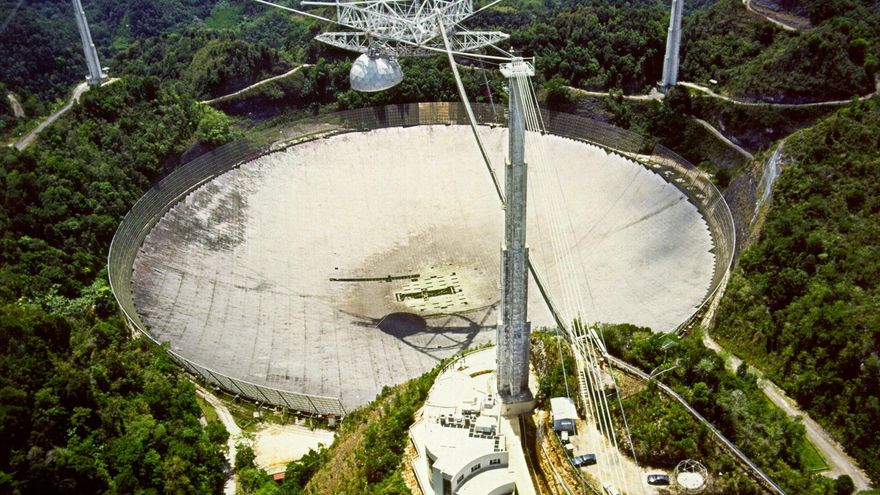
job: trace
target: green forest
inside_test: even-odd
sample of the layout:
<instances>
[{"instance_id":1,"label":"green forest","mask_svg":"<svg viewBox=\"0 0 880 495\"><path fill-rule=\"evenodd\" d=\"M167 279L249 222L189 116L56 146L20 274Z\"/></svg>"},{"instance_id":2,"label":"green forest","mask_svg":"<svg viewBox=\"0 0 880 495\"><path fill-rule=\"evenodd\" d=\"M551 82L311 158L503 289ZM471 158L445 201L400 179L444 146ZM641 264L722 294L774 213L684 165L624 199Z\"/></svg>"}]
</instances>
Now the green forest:
<instances>
[{"instance_id":1,"label":"green forest","mask_svg":"<svg viewBox=\"0 0 880 495\"><path fill-rule=\"evenodd\" d=\"M99 54L117 82L85 93L78 103L23 152L0 146L0 493L218 493L225 479L225 432L215 422L202 427L193 385L160 349L130 335L119 315L107 281L105 263L109 242L125 213L150 186L195 155L242 136L263 121L380 104L459 99L445 58L403 59L404 82L389 91L369 95L349 90L348 74L353 56L311 40L326 24L287 15L246 0L98 0L83 2ZM662 101L633 103L623 95L648 92L661 76L670 3L659 0L514 0L497 4L468 23L469 27L510 32L509 44L526 56L536 56L537 82L550 107L584 112L583 102L568 87L609 92L601 118L646 136L646 147L658 141L717 174L716 181L724 189L740 168L713 165L705 130L689 117L695 115L738 137L751 150L765 150L785 135L785 163L759 236L742 253L716 317L712 336L782 387L845 446L876 483L880 478L880 261L880 101L855 102L826 118L832 109L740 108L672 88ZM750 100L795 103L849 98L873 92L880 67L880 3L876 0L784 0L779 3L809 19L811 29L788 32L747 11L740 0L700 0L686 3L680 79L705 85L722 94ZM646 370L677 363L666 380L792 493L843 493L837 481L816 475L802 426L770 406L748 372L727 373L719 356L701 345L697 332L667 348L646 330L624 325L605 329L611 351ZM289 465L286 482L277 485L253 464L253 453L244 447L235 461L243 493L406 493L399 471L406 431L437 371L383 392L372 405L347 416L335 445ZM87 71L69 0L1 1L0 11L0 139L10 143L63 103ZM632 422L642 425L634 436L636 453L658 467L669 467L683 452L717 455L709 436L649 386L623 402ZM471 99L504 104L504 85L493 64L463 60L462 76ZM560 356L551 335L536 335L541 401L565 390ZM201 103L303 64L311 67L213 107ZM719 480L720 493L752 493L756 485L740 475ZM28 117L15 118L5 92L15 92ZM711 467L733 473L726 460Z\"/></svg>"},{"instance_id":2,"label":"green forest","mask_svg":"<svg viewBox=\"0 0 880 495\"><path fill-rule=\"evenodd\" d=\"M764 371L814 417L843 442L873 479L880 479L880 386L880 265L876 251L880 241L880 103L877 99L855 104L786 139L785 152L789 158L773 192L773 201L759 240L743 252L717 314L718 327L712 332L724 345Z\"/></svg>"},{"instance_id":3,"label":"green forest","mask_svg":"<svg viewBox=\"0 0 880 495\"><path fill-rule=\"evenodd\" d=\"M702 344L700 331L695 331L680 339L629 325L614 325L603 328L604 339L610 353L648 372L653 370L664 371L661 380L683 397L763 470L789 493L810 494L834 493L834 480L812 473L811 452L802 424L787 417L767 399L757 386L756 377L742 368L734 374L726 371L722 357ZM684 420L690 415L676 403L668 401L655 387L648 386L644 391L624 400L624 409L634 427L632 432L638 458L658 467L672 468L682 459L697 456L711 459L717 447L710 432L700 425ZM762 493L756 485L750 486L736 475L722 481L732 483L731 488L722 488L721 493ZM733 458L723 455L717 469L729 472Z\"/></svg>"},{"instance_id":4,"label":"green forest","mask_svg":"<svg viewBox=\"0 0 880 495\"><path fill-rule=\"evenodd\" d=\"M4 440L0 455L0 493L216 493L225 481L222 432L201 427L193 386L163 352L143 339L133 339L118 315L104 269L107 248L120 219L149 186L178 163L180 154L206 134L222 140L225 118L177 91L174 83L161 83L158 79L129 77L114 85L87 93L75 110L44 133L39 144L22 153L6 147L0 148L0 233L0 426Z\"/></svg>"}]
</instances>

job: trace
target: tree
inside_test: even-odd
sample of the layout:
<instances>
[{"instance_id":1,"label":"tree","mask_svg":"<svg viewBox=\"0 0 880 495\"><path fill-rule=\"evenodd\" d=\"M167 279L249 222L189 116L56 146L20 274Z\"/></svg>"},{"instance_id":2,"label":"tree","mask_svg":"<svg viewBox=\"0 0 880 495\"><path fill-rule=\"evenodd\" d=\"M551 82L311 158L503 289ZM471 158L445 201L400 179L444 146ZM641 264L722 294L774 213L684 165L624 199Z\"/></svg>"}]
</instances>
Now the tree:
<instances>
[{"instance_id":1,"label":"tree","mask_svg":"<svg viewBox=\"0 0 880 495\"><path fill-rule=\"evenodd\" d=\"M835 481L834 486L835 493L838 495L851 495L855 490L855 486L853 481L849 475L843 474L838 477Z\"/></svg>"}]
</instances>

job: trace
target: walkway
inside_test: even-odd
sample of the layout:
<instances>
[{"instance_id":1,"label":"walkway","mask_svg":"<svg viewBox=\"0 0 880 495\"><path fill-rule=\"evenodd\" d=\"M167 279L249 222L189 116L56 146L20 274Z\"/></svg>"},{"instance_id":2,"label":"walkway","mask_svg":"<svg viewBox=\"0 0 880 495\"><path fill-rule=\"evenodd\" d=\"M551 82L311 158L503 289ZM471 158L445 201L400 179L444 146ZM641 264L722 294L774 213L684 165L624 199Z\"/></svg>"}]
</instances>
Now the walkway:
<instances>
[{"instance_id":1,"label":"walkway","mask_svg":"<svg viewBox=\"0 0 880 495\"><path fill-rule=\"evenodd\" d=\"M696 117L690 116L693 119L724 143L750 161L754 160L754 156L745 149L734 143L709 123ZM632 101L645 101L662 100L665 95L653 87L651 91L648 95L623 95L623 98ZM582 95L596 97L604 97L611 95L607 92L601 92L589 91L569 86L566 86L566 88Z\"/></svg>"},{"instance_id":2,"label":"walkway","mask_svg":"<svg viewBox=\"0 0 880 495\"><path fill-rule=\"evenodd\" d=\"M731 141L712 125L701 119L691 116L691 118L702 126L719 139L750 161L754 161L754 156L749 152Z\"/></svg>"},{"instance_id":3,"label":"walkway","mask_svg":"<svg viewBox=\"0 0 880 495\"><path fill-rule=\"evenodd\" d=\"M798 31L798 28L784 23L754 9L751 5L751 0L742 0L743 3L747 10L751 12L764 18L770 22L780 27L785 30L792 32Z\"/></svg>"},{"instance_id":4,"label":"walkway","mask_svg":"<svg viewBox=\"0 0 880 495\"><path fill-rule=\"evenodd\" d=\"M679 81L678 84L704 93L711 97L717 98L731 103L736 105L762 107L767 106L781 108L802 108L832 106L843 106L852 103L852 99L840 100L833 100L818 102L794 104L789 103L756 102L740 100L716 93L712 90L704 86L689 82ZM869 99L880 93L880 80L878 80L875 87L875 91L867 95L857 98L862 101Z\"/></svg>"},{"instance_id":5,"label":"walkway","mask_svg":"<svg viewBox=\"0 0 880 495\"><path fill-rule=\"evenodd\" d=\"M260 86L279 79L285 78L297 72L303 68L311 67L313 64L302 64L285 73L267 78L232 93L208 100L203 100L201 103L210 105L230 99L254 89Z\"/></svg>"},{"instance_id":6,"label":"walkway","mask_svg":"<svg viewBox=\"0 0 880 495\"><path fill-rule=\"evenodd\" d=\"M25 117L25 113L23 109L15 94L11 92L7 92L7 98L13 111L13 115L17 118L21 118Z\"/></svg>"},{"instance_id":7,"label":"walkway","mask_svg":"<svg viewBox=\"0 0 880 495\"><path fill-rule=\"evenodd\" d=\"M820 451L830 469L820 474L833 478L846 474L850 476L858 490L866 490L870 488L870 480L867 476L845 452L840 444L835 441L828 433L805 412L798 407L795 401L790 398L773 382L764 378L762 372L749 365L749 372L759 377L758 384L770 401L780 408L790 417L800 417L806 430L807 437ZM704 345L720 354L725 350L704 331L703 338ZM743 361L728 351L724 352L729 356L725 361L729 370L735 371Z\"/></svg>"},{"instance_id":8,"label":"walkway","mask_svg":"<svg viewBox=\"0 0 880 495\"><path fill-rule=\"evenodd\" d=\"M238 481L235 469L235 457L237 452L236 445L242 435L242 431L235 422L228 408L215 396L199 385L193 382L196 388L196 393L212 406L217 412L219 419L229 433L229 438L227 442L228 451L226 457L230 467L227 473L227 478L224 488L224 495L235 495Z\"/></svg>"},{"instance_id":9,"label":"walkway","mask_svg":"<svg viewBox=\"0 0 880 495\"><path fill-rule=\"evenodd\" d=\"M664 94L660 92L657 88L652 88L651 92L646 95L622 95L623 99L635 101L646 101L661 100L664 98ZM585 96L600 97L612 96L609 92L602 92L590 91L570 86L563 86L567 89Z\"/></svg>"}]
</instances>

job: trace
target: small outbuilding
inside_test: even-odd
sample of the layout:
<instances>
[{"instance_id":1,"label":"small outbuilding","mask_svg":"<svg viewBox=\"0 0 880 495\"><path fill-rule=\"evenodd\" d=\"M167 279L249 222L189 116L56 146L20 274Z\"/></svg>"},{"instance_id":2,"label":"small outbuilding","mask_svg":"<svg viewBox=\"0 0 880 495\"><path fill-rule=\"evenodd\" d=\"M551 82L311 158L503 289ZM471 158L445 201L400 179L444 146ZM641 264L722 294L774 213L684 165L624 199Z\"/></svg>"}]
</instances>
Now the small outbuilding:
<instances>
[{"instance_id":1,"label":"small outbuilding","mask_svg":"<svg viewBox=\"0 0 880 495\"><path fill-rule=\"evenodd\" d=\"M577 434L575 422L577 418L577 413L575 405L572 399L567 397L556 397L550 399L551 405L551 415L553 423L553 429L558 433L565 431L571 434Z\"/></svg>"}]
</instances>

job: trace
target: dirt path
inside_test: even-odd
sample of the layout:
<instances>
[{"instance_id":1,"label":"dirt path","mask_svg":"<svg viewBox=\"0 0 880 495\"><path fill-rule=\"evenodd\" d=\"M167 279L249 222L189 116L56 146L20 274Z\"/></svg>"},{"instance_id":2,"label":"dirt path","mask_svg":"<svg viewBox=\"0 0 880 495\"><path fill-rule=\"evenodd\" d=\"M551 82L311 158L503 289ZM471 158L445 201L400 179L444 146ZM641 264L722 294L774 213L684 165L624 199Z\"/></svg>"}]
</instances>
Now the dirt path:
<instances>
[{"instance_id":1,"label":"dirt path","mask_svg":"<svg viewBox=\"0 0 880 495\"><path fill-rule=\"evenodd\" d=\"M771 17L765 14L754 9L751 5L751 0L742 0L743 3L747 10L755 14L764 18L770 22L780 27L785 30L792 32L798 31L797 27L789 25Z\"/></svg>"},{"instance_id":2,"label":"dirt path","mask_svg":"<svg viewBox=\"0 0 880 495\"><path fill-rule=\"evenodd\" d=\"M712 125L701 119L694 117L690 117L692 118L716 137L750 161L754 161L754 156L749 152L731 141Z\"/></svg>"},{"instance_id":3,"label":"dirt path","mask_svg":"<svg viewBox=\"0 0 880 495\"><path fill-rule=\"evenodd\" d=\"M13 111L14 116L17 118L21 118L25 117L25 113L22 107L15 94L11 92L8 92L7 95L8 100Z\"/></svg>"},{"instance_id":4,"label":"dirt path","mask_svg":"<svg viewBox=\"0 0 880 495\"><path fill-rule=\"evenodd\" d=\"M800 417L805 427L808 438L819 450L831 469L820 474L831 478L835 478L843 474L850 475L858 491L870 489L870 479L843 450L842 446L838 443L819 425L776 385L769 380L765 379L759 370L749 366L749 371L759 377L758 384L767 397L790 417ZM725 350L704 331L703 338L704 345L718 353ZM726 364L729 369L735 372L743 361L731 353L727 352Z\"/></svg>"},{"instance_id":5,"label":"dirt path","mask_svg":"<svg viewBox=\"0 0 880 495\"><path fill-rule=\"evenodd\" d=\"M282 74L264 79L244 88L232 93L208 100L205 100L200 103L211 104L224 101L249 91L255 88L273 81L287 77L297 72L303 68L311 67L313 64L302 64L287 72Z\"/></svg>"},{"instance_id":6,"label":"dirt path","mask_svg":"<svg viewBox=\"0 0 880 495\"><path fill-rule=\"evenodd\" d=\"M792 103L753 102L740 100L716 93L709 88L694 83L679 81L678 84L704 93L711 97L717 98L731 103L736 105L747 106L756 106L761 107L766 106L782 108L803 108L829 106L843 106L851 103L852 99L842 100L834 100L818 102L796 104ZM864 101L871 98L880 93L880 79L875 84L875 91L867 95L862 96L857 99Z\"/></svg>"},{"instance_id":7,"label":"dirt path","mask_svg":"<svg viewBox=\"0 0 880 495\"><path fill-rule=\"evenodd\" d=\"M242 431L235 422L228 408L215 396L197 384L195 384L197 394L212 406L216 411L220 420L229 433L229 438L227 442L228 452L226 456L229 463L230 467L224 487L224 495L235 495L238 482L234 467L237 449L236 444L241 437Z\"/></svg>"}]
</instances>

